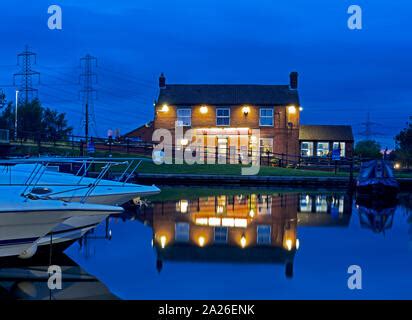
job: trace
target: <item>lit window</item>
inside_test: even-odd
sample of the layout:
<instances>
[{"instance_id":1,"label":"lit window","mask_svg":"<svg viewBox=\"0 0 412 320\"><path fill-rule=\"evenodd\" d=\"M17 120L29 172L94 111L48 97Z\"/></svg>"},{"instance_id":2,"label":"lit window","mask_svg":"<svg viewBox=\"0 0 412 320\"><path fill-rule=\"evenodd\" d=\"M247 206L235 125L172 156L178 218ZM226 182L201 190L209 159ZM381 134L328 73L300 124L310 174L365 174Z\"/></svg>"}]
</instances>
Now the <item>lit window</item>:
<instances>
[{"instance_id":1,"label":"lit window","mask_svg":"<svg viewBox=\"0 0 412 320\"><path fill-rule=\"evenodd\" d=\"M217 243L227 243L228 237L228 228L226 227L215 227L214 230L214 241Z\"/></svg>"},{"instance_id":2,"label":"lit window","mask_svg":"<svg viewBox=\"0 0 412 320\"><path fill-rule=\"evenodd\" d=\"M260 151L261 155L264 155L268 153L273 153L273 139L271 138L261 138L260 141Z\"/></svg>"},{"instance_id":3,"label":"lit window","mask_svg":"<svg viewBox=\"0 0 412 320\"><path fill-rule=\"evenodd\" d=\"M313 156L313 146L314 148L313 142L302 142L301 145L301 156L304 157L309 157Z\"/></svg>"},{"instance_id":4,"label":"lit window","mask_svg":"<svg viewBox=\"0 0 412 320\"><path fill-rule=\"evenodd\" d=\"M345 149L346 145L345 142L333 142L333 150L339 149L340 147L340 155L341 157L345 157Z\"/></svg>"},{"instance_id":5,"label":"lit window","mask_svg":"<svg viewBox=\"0 0 412 320\"><path fill-rule=\"evenodd\" d=\"M177 109L177 125L180 126L191 126L191 109L186 108L184 109Z\"/></svg>"},{"instance_id":6,"label":"lit window","mask_svg":"<svg viewBox=\"0 0 412 320\"><path fill-rule=\"evenodd\" d=\"M261 108L260 111L260 118L259 122L260 126L273 126L273 109L271 108Z\"/></svg>"},{"instance_id":7,"label":"lit window","mask_svg":"<svg viewBox=\"0 0 412 320\"><path fill-rule=\"evenodd\" d=\"M189 223L188 223L178 222L180 223L175 223L175 239L176 241L185 242L189 241L189 229L190 231Z\"/></svg>"},{"instance_id":8,"label":"lit window","mask_svg":"<svg viewBox=\"0 0 412 320\"><path fill-rule=\"evenodd\" d=\"M216 111L216 125L219 126L229 126L230 124L230 109L228 108L217 108Z\"/></svg>"},{"instance_id":9,"label":"lit window","mask_svg":"<svg viewBox=\"0 0 412 320\"><path fill-rule=\"evenodd\" d=\"M329 152L329 143L327 142L318 142L317 145L317 156L322 157L324 157L328 156Z\"/></svg>"},{"instance_id":10,"label":"lit window","mask_svg":"<svg viewBox=\"0 0 412 320\"><path fill-rule=\"evenodd\" d=\"M271 227L268 225L258 225L257 228L257 244L270 244L271 242Z\"/></svg>"}]
</instances>

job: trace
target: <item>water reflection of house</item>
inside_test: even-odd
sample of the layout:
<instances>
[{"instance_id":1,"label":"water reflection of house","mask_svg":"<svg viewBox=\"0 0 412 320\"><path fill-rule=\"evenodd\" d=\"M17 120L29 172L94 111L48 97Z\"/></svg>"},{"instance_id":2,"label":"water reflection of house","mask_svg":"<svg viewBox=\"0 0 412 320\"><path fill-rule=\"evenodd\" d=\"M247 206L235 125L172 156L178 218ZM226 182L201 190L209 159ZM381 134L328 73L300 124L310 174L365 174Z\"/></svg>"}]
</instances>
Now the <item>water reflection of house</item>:
<instances>
[{"instance_id":1,"label":"water reflection of house","mask_svg":"<svg viewBox=\"0 0 412 320\"><path fill-rule=\"evenodd\" d=\"M243 263L274 263L285 264L286 276L291 277L293 273L293 261L295 252L299 245L296 232L297 226L297 199L296 195L281 194L277 195L260 195L253 194L230 196L226 195L205 197L194 200L183 200L158 203L154 203L152 212L147 211L143 219L148 220L153 229L154 243L158 256L158 268L162 267L163 261L232 262Z\"/></svg>"},{"instance_id":2,"label":"water reflection of house","mask_svg":"<svg viewBox=\"0 0 412 320\"><path fill-rule=\"evenodd\" d=\"M339 193L325 194L317 194L305 193L299 195L298 218L299 226L348 226L349 224L352 211L352 197L348 194Z\"/></svg>"}]
</instances>

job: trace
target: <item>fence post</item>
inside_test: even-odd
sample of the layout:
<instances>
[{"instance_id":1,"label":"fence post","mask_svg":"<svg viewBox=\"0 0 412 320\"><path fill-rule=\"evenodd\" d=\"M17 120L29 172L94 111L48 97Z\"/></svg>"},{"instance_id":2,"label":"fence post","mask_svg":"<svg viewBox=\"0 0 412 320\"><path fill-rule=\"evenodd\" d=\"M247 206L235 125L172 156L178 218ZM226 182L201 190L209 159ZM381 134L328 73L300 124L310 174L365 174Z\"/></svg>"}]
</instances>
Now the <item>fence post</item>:
<instances>
[{"instance_id":1,"label":"fence post","mask_svg":"<svg viewBox=\"0 0 412 320\"><path fill-rule=\"evenodd\" d=\"M349 187L352 191L354 184L354 176L353 174L354 160L352 156L350 163L350 168L349 183L350 186Z\"/></svg>"}]
</instances>

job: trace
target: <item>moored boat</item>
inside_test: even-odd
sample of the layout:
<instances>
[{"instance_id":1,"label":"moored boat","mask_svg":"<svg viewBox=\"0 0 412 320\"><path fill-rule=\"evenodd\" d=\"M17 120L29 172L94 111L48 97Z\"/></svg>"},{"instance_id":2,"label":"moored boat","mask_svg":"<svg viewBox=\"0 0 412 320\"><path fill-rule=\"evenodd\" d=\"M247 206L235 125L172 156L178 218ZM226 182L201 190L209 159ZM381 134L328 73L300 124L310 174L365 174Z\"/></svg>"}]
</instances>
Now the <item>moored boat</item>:
<instances>
[{"instance_id":1,"label":"moored boat","mask_svg":"<svg viewBox=\"0 0 412 320\"><path fill-rule=\"evenodd\" d=\"M377 197L396 198L396 196L399 191L399 184L395 178L391 167L386 161L382 160L373 160L362 164L359 175L357 181L357 197Z\"/></svg>"}]
</instances>

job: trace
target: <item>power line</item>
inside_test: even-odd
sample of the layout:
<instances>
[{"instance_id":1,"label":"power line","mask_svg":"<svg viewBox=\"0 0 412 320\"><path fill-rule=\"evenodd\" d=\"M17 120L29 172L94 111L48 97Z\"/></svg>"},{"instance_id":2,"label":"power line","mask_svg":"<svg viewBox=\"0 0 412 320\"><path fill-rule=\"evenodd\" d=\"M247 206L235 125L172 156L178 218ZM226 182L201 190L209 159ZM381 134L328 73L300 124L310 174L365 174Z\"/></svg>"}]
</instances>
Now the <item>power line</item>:
<instances>
[{"instance_id":1,"label":"power line","mask_svg":"<svg viewBox=\"0 0 412 320\"><path fill-rule=\"evenodd\" d=\"M37 56L36 53L29 51L27 44L24 51L17 55L17 59L18 65L21 65L21 69L20 72L14 73L13 81L16 77L20 77L21 85L20 83L19 91L23 93L24 97L24 101L26 104L34 97L32 96L37 96L38 91L33 85L32 77L37 76L38 78L38 82L40 82L40 73L36 71L32 70L32 64L36 64L36 60ZM34 60L32 63L32 58Z\"/></svg>"},{"instance_id":2,"label":"power line","mask_svg":"<svg viewBox=\"0 0 412 320\"><path fill-rule=\"evenodd\" d=\"M370 140L375 136L379 135L383 135L384 134L374 131L373 126L382 125L379 123L377 123L370 120L370 112L367 112L367 120L361 124L364 128L365 129L357 134L365 138L365 140Z\"/></svg>"}]
</instances>

